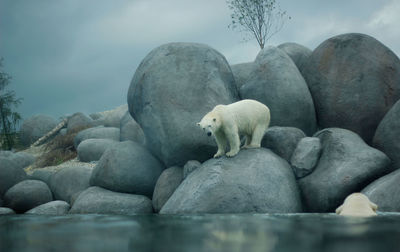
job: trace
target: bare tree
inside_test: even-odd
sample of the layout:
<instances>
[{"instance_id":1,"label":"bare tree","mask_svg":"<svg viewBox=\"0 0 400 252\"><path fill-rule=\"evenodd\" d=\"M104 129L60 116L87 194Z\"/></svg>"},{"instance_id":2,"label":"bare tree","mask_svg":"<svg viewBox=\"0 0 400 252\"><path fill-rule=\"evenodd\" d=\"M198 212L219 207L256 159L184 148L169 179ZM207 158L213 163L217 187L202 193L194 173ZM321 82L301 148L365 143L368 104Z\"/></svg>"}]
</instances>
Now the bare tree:
<instances>
[{"instance_id":1,"label":"bare tree","mask_svg":"<svg viewBox=\"0 0 400 252\"><path fill-rule=\"evenodd\" d=\"M251 37L255 37L261 49L263 49L267 41L274 35L281 30L286 20L292 18L286 14L286 11L282 11L275 0L227 0L227 3L232 12L231 17L232 22L229 26L230 28L235 29L239 28Z\"/></svg>"},{"instance_id":2,"label":"bare tree","mask_svg":"<svg viewBox=\"0 0 400 252\"><path fill-rule=\"evenodd\" d=\"M16 134L16 127L21 118L20 114L14 111L13 112L13 108L19 105L22 99L16 99L14 91L6 90L6 87L10 82L11 77L1 69L2 65L2 58L0 58L0 147L3 149L11 150L15 144Z\"/></svg>"}]
</instances>

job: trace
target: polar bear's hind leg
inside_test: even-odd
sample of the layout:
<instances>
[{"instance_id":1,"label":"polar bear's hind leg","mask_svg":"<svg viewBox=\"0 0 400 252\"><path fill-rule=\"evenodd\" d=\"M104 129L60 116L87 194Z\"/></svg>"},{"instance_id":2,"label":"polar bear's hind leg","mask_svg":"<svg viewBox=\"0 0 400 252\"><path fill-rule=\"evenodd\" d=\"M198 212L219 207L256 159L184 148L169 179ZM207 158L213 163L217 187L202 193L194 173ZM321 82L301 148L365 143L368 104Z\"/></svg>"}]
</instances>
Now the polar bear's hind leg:
<instances>
[{"instance_id":1,"label":"polar bear's hind leg","mask_svg":"<svg viewBox=\"0 0 400 252\"><path fill-rule=\"evenodd\" d=\"M251 142L250 145L246 146L246 148L260 148L261 146L261 142L263 137L266 130L266 129L265 125L260 124L256 126L254 130L251 138Z\"/></svg>"},{"instance_id":2,"label":"polar bear's hind leg","mask_svg":"<svg viewBox=\"0 0 400 252\"><path fill-rule=\"evenodd\" d=\"M241 147L243 148L247 148L247 145L248 147L251 143L252 136L250 134L246 134L245 137L245 144Z\"/></svg>"}]
</instances>

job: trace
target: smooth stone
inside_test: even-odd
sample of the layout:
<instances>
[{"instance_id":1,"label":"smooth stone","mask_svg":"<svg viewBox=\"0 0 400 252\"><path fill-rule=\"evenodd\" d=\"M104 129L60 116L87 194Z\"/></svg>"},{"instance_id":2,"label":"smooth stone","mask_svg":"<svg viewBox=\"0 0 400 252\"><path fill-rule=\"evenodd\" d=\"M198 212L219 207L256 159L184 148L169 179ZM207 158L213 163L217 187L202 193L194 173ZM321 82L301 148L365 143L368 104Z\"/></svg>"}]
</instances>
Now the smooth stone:
<instances>
[{"instance_id":1,"label":"smooth stone","mask_svg":"<svg viewBox=\"0 0 400 252\"><path fill-rule=\"evenodd\" d=\"M171 196L179 185L180 185L183 180L183 168L176 166L164 170L158 179L156 184L152 198L152 204L155 212L159 212L163 206Z\"/></svg>"},{"instance_id":2,"label":"smooth stone","mask_svg":"<svg viewBox=\"0 0 400 252\"><path fill-rule=\"evenodd\" d=\"M369 146L355 133L345 129L335 128L330 128L317 132L314 136L320 139L322 146L322 154L314 171L309 175L298 180L302 195L303 203L306 209L310 212L333 212L337 207L341 205L345 198L352 193L361 191L367 185L374 180L390 172L390 159L382 152Z\"/></svg>"},{"instance_id":3,"label":"smooth stone","mask_svg":"<svg viewBox=\"0 0 400 252\"><path fill-rule=\"evenodd\" d=\"M12 187L5 193L4 197L5 205L18 213L22 213L35 207L53 200L52 192L51 191L47 184L42 181L36 180L25 180L20 182Z\"/></svg>"},{"instance_id":4,"label":"smooth stone","mask_svg":"<svg viewBox=\"0 0 400 252\"><path fill-rule=\"evenodd\" d=\"M304 75L314 100L319 125L321 129L333 127L348 129L358 134L367 144L371 143L377 126L389 110L400 98L400 60L390 49L374 38L364 34L354 33L349 33L333 37L320 44L313 52L308 61Z\"/></svg>"},{"instance_id":5,"label":"smooth stone","mask_svg":"<svg viewBox=\"0 0 400 252\"><path fill-rule=\"evenodd\" d=\"M321 152L322 148L320 139L316 137L306 137L301 139L298 143L296 148L293 153L291 157L290 162L294 171L296 178L301 178L306 176L313 172L315 168L320 157Z\"/></svg>"},{"instance_id":6,"label":"smooth stone","mask_svg":"<svg viewBox=\"0 0 400 252\"><path fill-rule=\"evenodd\" d=\"M52 201L38 206L26 212L26 214L46 215L63 215L67 214L70 208L70 204L64 201L56 200L57 201Z\"/></svg>"},{"instance_id":7,"label":"smooth stone","mask_svg":"<svg viewBox=\"0 0 400 252\"><path fill-rule=\"evenodd\" d=\"M162 214L189 214L212 213L295 213L302 212L302 205L298 186L292 170L290 166L286 161L267 149L261 148L255 149L243 149L235 156L230 158L226 157L208 160L190 174L175 191L159 212Z\"/></svg>"},{"instance_id":8,"label":"smooth stone","mask_svg":"<svg viewBox=\"0 0 400 252\"><path fill-rule=\"evenodd\" d=\"M239 99L233 75L229 65L223 55L207 45L192 43L169 43L152 50L143 60L135 72L128 91L128 102L130 114L141 126L146 137L146 145L149 149L166 167L176 166L182 166L189 160L195 159L201 161L207 160L215 154L216 144L200 130L197 124L205 114L212 110L217 104L229 104L235 102Z\"/></svg>"},{"instance_id":9,"label":"smooth stone","mask_svg":"<svg viewBox=\"0 0 400 252\"><path fill-rule=\"evenodd\" d=\"M122 193L114 192L104 189L100 187L90 187L81 193L76 200L73 205L69 213L72 214L119 214L123 215L142 214L148 214L152 213L152 205L151 200L146 197L141 195L137 195Z\"/></svg>"}]
</instances>

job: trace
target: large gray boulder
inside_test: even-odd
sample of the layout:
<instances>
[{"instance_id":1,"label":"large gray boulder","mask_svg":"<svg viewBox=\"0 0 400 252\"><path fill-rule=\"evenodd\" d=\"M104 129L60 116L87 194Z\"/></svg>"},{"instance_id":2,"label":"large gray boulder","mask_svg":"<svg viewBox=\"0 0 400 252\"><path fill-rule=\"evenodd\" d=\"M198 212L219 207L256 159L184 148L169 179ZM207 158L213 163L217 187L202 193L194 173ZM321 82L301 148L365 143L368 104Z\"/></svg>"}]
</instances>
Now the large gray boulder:
<instances>
[{"instance_id":1,"label":"large gray boulder","mask_svg":"<svg viewBox=\"0 0 400 252\"><path fill-rule=\"evenodd\" d=\"M183 170L183 179L184 179L189 176L189 174L193 172L193 171L201 166L201 163L199 161L195 160L190 160L184 165Z\"/></svg>"},{"instance_id":2,"label":"large gray boulder","mask_svg":"<svg viewBox=\"0 0 400 252\"><path fill-rule=\"evenodd\" d=\"M87 139L83 141L78 145L77 150L78 157L81 162L85 162L98 161L101 157L105 151L106 149L115 144L119 142L109 139Z\"/></svg>"},{"instance_id":3,"label":"large gray boulder","mask_svg":"<svg viewBox=\"0 0 400 252\"><path fill-rule=\"evenodd\" d=\"M47 115L35 115L23 121L20 131L20 139L21 143L25 146L29 146L41 137L48 133L50 131L57 125L57 121L54 118Z\"/></svg>"},{"instance_id":4,"label":"large gray boulder","mask_svg":"<svg viewBox=\"0 0 400 252\"><path fill-rule=\"evenodd\" d=\"M93 169L92 167L83 165L76 166L66 167L58 171L50 177L50 187L53 193L55 199L65 201L71 203L73 198L81 192L91 186L89 183Z\"/></svg>"},{"instance_id":5,"label":"large gray boulder","mask_svg":"<svg viewBox=\"0 0 400 252\"><path fill-rule=\"evenodd\" d=\"M315 168L320 157L321 152L322 148L320 139L316 137L303 137L298 143L290 159L290 164L291 164L296 177L296 178L300 178L304 177L313 172L314 168Z\"/></svg>"},{"instance_id":6,"label":"large gray boulder","mask_svg":"<svg viewBox=\"0 0 400 252\"><path fill-rule=\"evenodd\" d=\"M77 148L79 144L83 141L87 139L110 139L115 141L119 141L120 137L120 130L119 128L109 127L97 126L99 127L89 128L81 131L75 136L74 140L74 144L75 148Z\"/></svg>"},{"instance_id":7,"label":"large gray boulder","mask_svg":"<svg viewBox=\"0 0 400 252\"><path fill-rule=\"evenodd\" d=\"M35 157L31 154L21 151L22 152L17 152L12 155L11 159L15 161L21 168L24 168L34 163L35 161Z\"/></svg>"},{"instance_id":8,"label":"large gray boulder","mask_svg":"<svg viewBox=\"0 0 400 252\"><path fill-rule=\"evenodd\" d=\"M28 175L29 179L39 180L44 182L49 185L50 185L50 181L53 174L54 174L59 170L54 169L54 167L44 167L46 168L34 169L32 173L32 174Z\"/></svg>"},{"instance_id":9,"label":"large gray boulder","mask_svg":"<svg viewBox=\"0 0 400 252\"><path fill-rule=\"evenodd\" d=\"M337 207L342 204L345 198L352 193L361 191L369 183L390 171L389 167L390 161L388 157L382 152L367 145L357 134L345 129L333 128L329 128L318 132L314 135L321 140L322 148L322 153L316 168L311 174L298 180L302 193L303 202L309 212L332 212Z\"/></svg>"},{"instance_id":10,"label":"large gray boulder","mask_svg":"<svg viewBox=\"0 0 400 252\"><path fill-rule=\"evenodd\" d=\"M70 211L71 214L121 214L125 215L130 214L143 214L152 213L152 207L151 200L146 197L141 195L137 195L114 192L98 187L91 187L86 190L80 194L74 203Z\"/></svg>"},{"instance_id":11,"label":"large gray boulder","mask_svg":"<svg viewBox=\"0 0 400 252\"><path fill-rule=\"evenodd\" d=\"M159 212L163 206L171 196L179 185L180 185L183 179L183 168L176 166L164 170L158 179L156 184L152 198L152 204L155 212Z\"/></svg>"},{"instance_id":12,"label":"large gray boulder","mask_svg":"<svg viewBox=\"0 0 400 252\"><path fill-rule=\"evenodd\" d=\"M122 105L112 110L102 112L98 113L100 117L90 115L93 119L93 117L97 118L94 122L98 125L102 125L106 127L120 127L120 122L123 117L128 110L128 105Z\"/></svg>"},{"instance_id":13,"label":"large gray boulder","mask_svg":"<svg viewBox=\"0 0 400 252\"><path fill-rule=\"evenodd\" d=\"M301 73L303 74L305 66L307 65L308 60L312 53L312 51L308 48L302 45L295 43L291 42L287 42L279 45L278 48L284 51L293 61Z\"/></svg>"},{"instance_id":14,"label":"large gray boulder","mask_svg":"<svg viewBox=\"0 0 400 252\"><path fill-rule=\"evenodd\" d=\"M12 187L5 193L4 197L5 205L18 213L22 213L28 210L45 203L52 201L53 197L51 192L47 184L41 181L37 180L25 180L20 182Z\"/></svg>"},{"instance_id":15,"label":"large gray boulder","mask_svg":"<svg viewBox=\"0 0 400 252\"><path fill-rule=\"evenodd\" d=\"M253 62L246 62L248 63L243 63L232 65L231 64L231 69L234 76L235 82L238 91L239 89L240 91L241 86L247 82L255 68L255 63Z\"/></svg>"},{"instance_id":16,"label":"large gray boulder","mask_svg":"<svg viewBox=\"0 0 400 252\"><path fill-rule=\"evenodd\" d=\"M64 201L56 200L57 201L52 201L38 206L26 212L26 214L46 215L63 215L67 214L70 208L70 204Z\"/></svg>"},{"instance_id":17,"label":"large gray boulder","mask_svg":"<svg viewBox=\"0 0 400 252\"><path fill-rule=\"evenodd\" d=\"M399 184L400 178L400 169L398 169L393 172L386 175L378 179L370 184L365 188L362 191L371 201L378 205L378 210L386 212L400 212L400 188Z\"/></svg>"},{"instance_id":18,"label":"large gray boulder","mask_svg":"<svg viewBox=\"0 0 400 252\"><path fill-rule=\"evenodd\" d=\"M196 159L203 161L213 156L217 147L214 141L208 137L195 124L200 121L203 116L219 104L229 104L239 100L232 72L224 56L215 50L206 45L190 43L170 43L159 47L150 52L141 63L137 69L130 85L128 96L129 111L133 117L141 126L145 134L148 148L168 167L176 165L182 166L189 160Z\"/></svg>"},{"instance_id":19,"label":"large gray boulder","mask_svg":"<svg viewBox=\"0 0 400 252\"><path fill-rule=\"evenodd\" d=\"M143 195L151 197L158 178L164 169L164 166L146 149L141 145L135 142L128 141L115 144L109 147L104 153L98 163L95 167L90 181L91 185L98 186L114 191L128 193Z\"/></svg>"},{"instance_id":20,"label":"large gray boulder","mask_svg":"<svg viewBox=\"0 0 400 252\"><path fill-rule=\"evenodd\" d=\"M397 101L393 107L388 112L380 123L375 133L373 140L373 146L385 153L392 161L392 165L395 167L400 167L400 137L399 139L400 133L400 101Z\"/></svg>"},{"instance_id":21,"label":"large gray boulder","mask_svg":"<svg viewBox=\"0 0 400 252\"><path fill-rule=\"evenodd\" d=\"M67 125L67 132L76 132L84 129L93 127L95 124L93 120L91 118L80 112L77 112L68 118Z\"/></svg>"},{"instance_id":22,"label":"large gray boulder","mask_svg":"<svg viewBox=\"0 0 400 252\"><path fill-rule=\"evenodd\" d=\"M120 140L121 142L126 141L132 141L137 142L143 145L145 145L145 136L143 131L139 124L133 119L129 112L130 111L127 111L120 121Z\"/></svg>"},{"instance_id":23,"label":"large gray boulder","mask_svg":"<svg viewBox=\"0 0 400 252\"><path fill-rule=\"evenodd\" d=\"M35 157L31 154L22 151L20 152L4 151L0 151L0 158L6 158L15 162L18 167L23 168L24 168L34 163L35 161Z\"/></svg>"},{"instance_id":24,"label":"large gray boulder","mask_svg":"<svg viewBox=\"0 0 400 252\"><path fill-rule=\"evenodd\" d=\"M291 127L279 127L275 126L268 129L265 134L261 143L262 147L270 149L278 155L284 159L289 162L292 155L298 143L301 139L305 137L305 135L303 131L297 128Z\"/></svg>"},{"instance_id":25,"label":"large gray boulder","mask_svg":"<svg viewBox=\"0 0 400 252\"><path fill-rule=\"evenodd\" d=\"M0 151L0 158L9 158L13 156L14 154L15 153L11 151L1 150Z\"/></svg>"},{"instance_id":26,"label":"large gray boulder","mask_svg":"<svg viewBox=\"0 0 400 252\"><path fill-rule=\"evenodd\" d=\"M313 134L316 130L316 118L313 101L305 80L292 60L285 52L278 48L270 46L262 50L257 56L255 69L248 80L240 89L240 94L243 99L254 99L268 106L271 112L271 126L282 126L295 127L300 129L308 135Z\"/></svg>"},{"instance_id":27,"label":"large gray boulder","mask_svg":"<svg viewBox=\"0 0 400 252\"><path fill-rule=\"evenodd\" d=\"M24 170L14 161L7 158L0 157L0 197L11 187L21 181L25 180L27 176Z\"/></svg>"},{"instance_id":28,"label":"large gray boulder","mask_svg":"<svg viewBox=\"0 0 400 252\"><path fill-rule=\"evenodd\" d=\"M205 162L188 176L176 190L160 211L163 214L220 213L290 213L301 212L302 208L299 190L294 176L290 166L287 162L269 150L262 148L255 149L243 149L234 157L230 158L224 157L217 159L211 159Z\"/></svg>"},{"instance_id":29,"label":"large gray boulder","mask_svg":"<svg viewBox=\"0 0 400 252\"><path fill-rule=\"evenodd\" d=\"M0 216L3 215L8 215L15 214L15 211L12 209L4 207L0 207Z\"/></svg>"},{"instance_id":30,"label":"large gray boulder","mask_svg":"<svg viewBox=\"0 0 400 252\"><path fill-rule=\"evenodd\" d=\"M360 135L367 143L371 143L377 126L387 112L400 97L400 60L391 50L375 39L367 35L354 33L350 33L333 37L325 41L314 50L310 58L304 75L313 97L318 118L318 122L321 128L336 127L348 129Z\"/></svg>"}]
</instances>

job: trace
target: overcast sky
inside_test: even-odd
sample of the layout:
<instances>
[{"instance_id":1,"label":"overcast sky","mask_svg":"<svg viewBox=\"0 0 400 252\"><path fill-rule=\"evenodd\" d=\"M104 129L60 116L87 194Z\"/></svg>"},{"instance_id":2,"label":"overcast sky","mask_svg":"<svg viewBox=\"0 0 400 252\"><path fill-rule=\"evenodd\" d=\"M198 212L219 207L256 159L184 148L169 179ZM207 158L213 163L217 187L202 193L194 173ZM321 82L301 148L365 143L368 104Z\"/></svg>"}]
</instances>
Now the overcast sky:
<instances>
[{"instance_id":1,"label":"overcast sky","mask_svg":"<svg viewBox=\"0 0 400 252\"><path fill-rule=\"evenodd\" d=\"M255 41L243 43L241 34L227 28L230 22L230 13L224 0L38 0L0 0L0 54L4 59L2 68L13 77L10 87L24 99L18 110L24 118L40 113L58 117L80 111L88 114L113 108L126 103L127 90L135 70L143 58L155 47L170 42L194 42L207 44L219 51L225 56L230 64L253 61L259 50ZM376 38L400 56L400 0L338 0L332 1L310 0L278 0L281 6L291 17L280 32L267 43L276 46L285 42L295 42L313 49L326 39L339 34L351 32L365 33Z\"/></svg>"}]
</instances>

